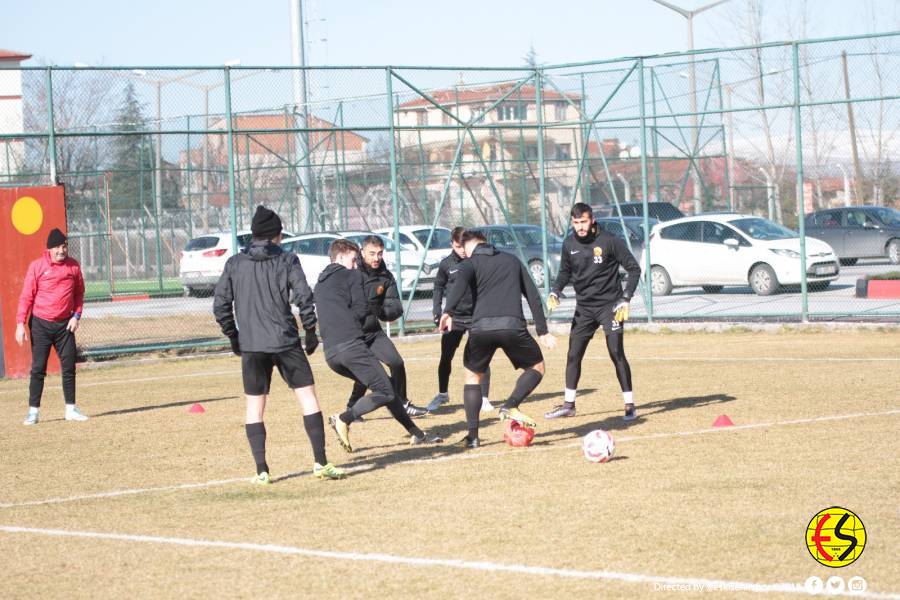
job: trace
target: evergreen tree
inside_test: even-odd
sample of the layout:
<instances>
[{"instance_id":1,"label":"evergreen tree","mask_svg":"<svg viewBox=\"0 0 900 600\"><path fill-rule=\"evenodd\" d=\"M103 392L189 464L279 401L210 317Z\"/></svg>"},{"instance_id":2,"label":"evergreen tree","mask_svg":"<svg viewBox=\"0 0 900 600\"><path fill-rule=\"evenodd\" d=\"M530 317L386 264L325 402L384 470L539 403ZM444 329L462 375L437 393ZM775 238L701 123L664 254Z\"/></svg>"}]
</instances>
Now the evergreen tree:
<instances>
[{"instance_id":1,"label":"evergreen tree","mask_svg":"<svg viewBox=\"0 0 900 600\"><path fill-rule=\"evenodd\" d=\"M113 140L113 159L111 169L110 190L112 207L133 209L140 208L142 198L144 205L152 206L153 198L153 182L154 152L149 135L118 135ZM147 123L142 111L142 106L137 97L133 85L130 81L126 86L122 102L115 116L114 131L125 133L147 131Z\"/></svg>"}]
</instances>

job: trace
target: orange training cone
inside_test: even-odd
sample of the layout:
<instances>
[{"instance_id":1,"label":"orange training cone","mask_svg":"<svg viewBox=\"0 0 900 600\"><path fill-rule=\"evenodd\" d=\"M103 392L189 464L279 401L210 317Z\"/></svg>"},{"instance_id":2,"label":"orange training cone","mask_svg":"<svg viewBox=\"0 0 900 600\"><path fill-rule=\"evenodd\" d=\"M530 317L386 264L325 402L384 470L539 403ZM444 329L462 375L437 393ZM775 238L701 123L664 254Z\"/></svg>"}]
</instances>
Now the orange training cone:
<instances>
[{"instance_id":1,"label":"orange training cone","mask_svg":"<svg viewBox=\"0 0 900 600\"><path fill-rule=\"evenodd\" d=\"M734 424L728 416L723 414L717 417L713 424L713 427L724 427L733 426Z\"/></svg>"},{"instance_id":2,"label":"orange training cone","mask_svg":"<svg viewBox=\"0 0 900 600\"><path fill-rule=\"evenodd\" d=\"M189 413L196 414L201 414L205 413L205 410L203 406L199 403L196 403L192 404L188 411Z\"/></svg>"}]
</instances>

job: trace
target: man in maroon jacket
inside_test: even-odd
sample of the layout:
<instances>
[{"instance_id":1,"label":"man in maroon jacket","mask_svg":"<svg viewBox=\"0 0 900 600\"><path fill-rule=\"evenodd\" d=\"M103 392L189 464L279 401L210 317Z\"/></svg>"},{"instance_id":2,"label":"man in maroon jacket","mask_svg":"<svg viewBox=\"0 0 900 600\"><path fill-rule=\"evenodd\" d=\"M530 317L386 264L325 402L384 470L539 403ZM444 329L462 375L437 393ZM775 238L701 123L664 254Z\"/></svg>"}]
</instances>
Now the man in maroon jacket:
<instances>
[{"instance_id":1,"label":"man in maroon jacket","mask_svg":"<svg viewBox=\"0 0 900 600\"><path fill-rule=\"evenodd\" d=\"M29 394L29 411L24 425L37 424L47 365L51 347L55 348L61 364L63 393L66 407L65 420L85 422L88 418L75 407L75 370L76 348L74 333L77 329L82 312L85 287L79 263L68 256L67 237L58 229L54 228L48 236L46 252L29 265L19 302L16 320L16 341L21 346L30 338L25 325L30 329L32 353Z\"/></svg>"}]
</instances>

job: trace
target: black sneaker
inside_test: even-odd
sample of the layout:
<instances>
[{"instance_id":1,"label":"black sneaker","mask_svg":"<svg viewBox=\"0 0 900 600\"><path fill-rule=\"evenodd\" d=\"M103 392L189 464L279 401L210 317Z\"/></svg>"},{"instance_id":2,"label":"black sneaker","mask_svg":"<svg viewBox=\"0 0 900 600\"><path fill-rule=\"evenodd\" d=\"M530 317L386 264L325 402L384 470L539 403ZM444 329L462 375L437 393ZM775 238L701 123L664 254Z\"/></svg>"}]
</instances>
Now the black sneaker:
<instances>
[{"instance_id":1,"label":"black sneaker","mask_svg":"<svg viewBox=\"0 0 900 600\"><path fill-rule=\"evenodd\" d=\"M635 407L633 403L625 404L625 413L623 419L626 421L631 421L637 418Z\"/></svg>"},{"instance_id":2,"label":"black sneaker","mask_svg":"<svg viewBox=\"0 0 900 600\"><path fill-rule=\"evenodd\" d=\"M411 401L406 401L405 407L407 414L411 417L421 417L427 414L428 412L427 410L416 406L411 403Z\"/></svg>"},{"instance_id":3,"label":"black sneaker","mask_svg":"<svg viewBox=\"0 0 900 600\"><path fill-rule=\"evenodd\" d=\"M551 419L572 417L576 416L576 409L574 403L570 406L566 403L557 406L552 410L544 415L546 419Z\"/></svg>"},{"instance_id":4,"label":"black sneaker","mask_svg":"<svg viewBox=\"0 0 900 600\"><path fill-rule=\"evenodd\" d=\"M481 444L479 438L471 438L467 435L458 442L456 444L457 446L461 446L468 449L472 449L479 448Z\"/></svg>"}]
</instances>

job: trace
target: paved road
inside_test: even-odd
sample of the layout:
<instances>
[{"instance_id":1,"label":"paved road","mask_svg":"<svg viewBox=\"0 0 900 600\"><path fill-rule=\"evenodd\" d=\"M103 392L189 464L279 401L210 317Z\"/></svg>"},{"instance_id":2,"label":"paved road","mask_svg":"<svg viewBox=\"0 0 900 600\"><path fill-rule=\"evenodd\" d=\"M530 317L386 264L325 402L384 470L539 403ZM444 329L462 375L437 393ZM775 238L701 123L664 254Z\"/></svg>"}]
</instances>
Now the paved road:
<instances>
[{"instance_id":1,"label":"paved road","mask_svg":"<svg viewBox=\"0 0 900 600\"><path fill-rule=\"evenodd\" d=\"M748 287L729 287L716 294L706 294L699 288L678 288L669 296L653 298L654 316L660 318L743 318L799 315L801 310L801 298L798 290L790 290L768 297L756 297ZM869 300L855 297L855 281L865 275L900 270L896 265L870 261L841 269L840 277L824 291L810 292L808 302L810 315L848 315L855 317L900 316L900 300ZM87 318L121 317L142 318L178 315L212 315L212 298L170 298L89 304L85 311ZM409 315L410 320L431 320L431 298L415 299ZM564 318L574 310L574 291L569 287L556 316ZM639 294L632 303L631 312L634 317L647 316L643 299Z\"/></svg>"}]
</instances>

